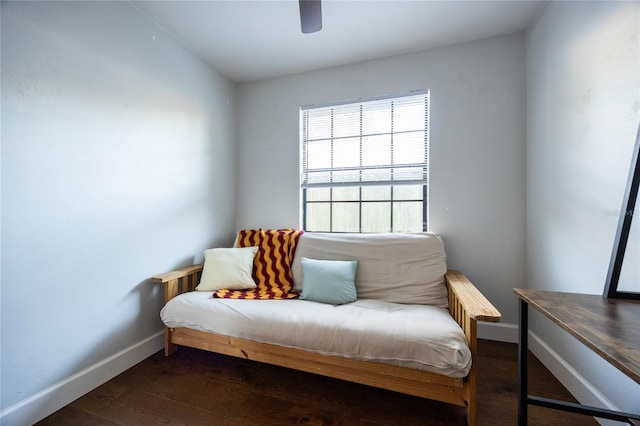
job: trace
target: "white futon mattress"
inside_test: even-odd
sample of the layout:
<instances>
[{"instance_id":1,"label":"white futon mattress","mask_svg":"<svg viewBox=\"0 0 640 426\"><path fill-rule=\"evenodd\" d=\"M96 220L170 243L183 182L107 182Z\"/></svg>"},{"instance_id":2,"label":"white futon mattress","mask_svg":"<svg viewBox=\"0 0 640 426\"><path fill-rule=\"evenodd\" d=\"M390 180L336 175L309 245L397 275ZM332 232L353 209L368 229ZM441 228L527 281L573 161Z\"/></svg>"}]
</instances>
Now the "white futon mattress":
<instances>
[{"instance_id":1,"label":"white futon mattress","mask_svg":"<svg viewBox=\"0 0 640 426\"><path fill-rule=\"evenodd\" d=\"M438 308L422 305L399 304L369 299L360 299L352 303L336 306L303 300L254 300L214 299L211 292L194 291L179 295L168 302L161 312L161 320L170 328L183 327L266 343L312 351L324 354L403 366L436 373L455 378L465 377L471 366L471 354L462 330L447 312Z\"/></svg>"}]
</instances>

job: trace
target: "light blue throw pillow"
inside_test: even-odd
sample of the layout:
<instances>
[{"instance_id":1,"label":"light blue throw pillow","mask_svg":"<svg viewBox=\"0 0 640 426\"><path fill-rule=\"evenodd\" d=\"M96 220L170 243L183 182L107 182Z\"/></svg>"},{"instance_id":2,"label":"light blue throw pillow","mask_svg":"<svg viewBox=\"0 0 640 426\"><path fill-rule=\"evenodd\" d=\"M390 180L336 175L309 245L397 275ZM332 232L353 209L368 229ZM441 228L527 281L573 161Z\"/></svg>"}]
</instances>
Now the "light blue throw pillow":
<instances>
[{"instance_id":1,"label":"light blue throw pillow","mask_svg":"<svg viewBox=\"0 0 640 426\"><path fill-rule=\"evenodd\" d=\"M306 258L302 257L300 261L302 270L302 292L300 298L306 300L329 304L338 305L356 301L357 297L355 282L355 278L358 262L357 260L351 260L347 261L339 260L322 260Z\"/></svg>"}]
</instances>

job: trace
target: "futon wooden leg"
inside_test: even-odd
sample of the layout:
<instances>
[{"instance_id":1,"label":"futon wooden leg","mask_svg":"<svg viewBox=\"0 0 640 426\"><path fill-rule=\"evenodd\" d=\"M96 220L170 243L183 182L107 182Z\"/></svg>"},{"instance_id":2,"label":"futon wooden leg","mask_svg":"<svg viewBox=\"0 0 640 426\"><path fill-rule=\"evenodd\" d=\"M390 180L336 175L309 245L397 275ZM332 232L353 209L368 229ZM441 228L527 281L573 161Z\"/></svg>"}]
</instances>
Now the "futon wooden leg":
<instances>
[{"instance_id":1,"label":"futon wooden leg","mask_svg":"<svg viewBox=\"0 0 640 426\"><path fill-rule=\"evenodd\" d=\"M171 343L170 336L171 330L167 327L165 327L165 356L169 356L177 351L178 345Z\"/></svg>"},{"instance_id":2,"label":"futon wooden leg","mask_svg":"<svg viewBox=\"0 0 640 426\"><path fill-rule=\"evenodd\" d=\"M470 426L475 426L477 425L476 418L476 409L475 404L473 404L468 406L466 410L467 410L466 417L467 415L467 424Z\"/></svg>"},{"instance_id":3,"label":"futon wooden leg","mask_svg":"<svg viewBox=\"0 0 640 426\"><path fill-rule=\"evenodd\" d=\"M476 368L472 366L472 370L469 375L467 384L468 386L467 405L466 410L467 424L470 426L477 426L477 397L476 388L477 384L476 379ZM474 352L477 354L477 351Z\"/></svg>"}]
</instances>

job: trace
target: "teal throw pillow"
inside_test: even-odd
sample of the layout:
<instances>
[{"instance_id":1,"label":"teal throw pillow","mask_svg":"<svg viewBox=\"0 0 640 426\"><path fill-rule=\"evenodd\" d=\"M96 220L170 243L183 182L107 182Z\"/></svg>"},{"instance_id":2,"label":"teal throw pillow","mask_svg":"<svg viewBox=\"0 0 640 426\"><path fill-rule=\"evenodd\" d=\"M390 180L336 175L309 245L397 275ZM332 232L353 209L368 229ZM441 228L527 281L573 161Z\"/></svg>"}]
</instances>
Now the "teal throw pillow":
<instances>
[{"instance_id":1,"label":"teal throw pillow","mask_svg":"<svg viewBox=\"0 0 640 426\"><path fill-rule=\"evenodd\" d=\"M355 282L355 278L358 262L357 260L351 260L347 261L339 260L322 260L306 258L301 258L302 278L302 292L300 298L306 300L329 304L338 305L356 301L357 297Z\"/></svg>"}]
</instances>

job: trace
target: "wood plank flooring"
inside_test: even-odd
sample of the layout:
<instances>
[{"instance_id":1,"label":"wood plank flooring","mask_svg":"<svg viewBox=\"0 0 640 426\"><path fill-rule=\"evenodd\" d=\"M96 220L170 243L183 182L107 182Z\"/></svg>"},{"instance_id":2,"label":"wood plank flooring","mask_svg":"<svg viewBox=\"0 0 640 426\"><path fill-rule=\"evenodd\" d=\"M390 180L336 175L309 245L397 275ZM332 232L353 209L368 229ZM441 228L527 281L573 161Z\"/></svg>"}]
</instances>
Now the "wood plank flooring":
<instances>
[{"instance_id":1,"label":"wood plank flooring","mask_svg":"<svg viewBox=\"0 0 640 426\"><path fill-rule=\"evenodd\" d=\"M333 425L356 426L466 425L464 408L287 369L187 348L180 348L176 354L166 357L159 352L43 420L37 425L210 425L233 426L264 425ZM517 412L517 347L513 344L480 340L479 345L478 422L480 426L516 425ZM546 397L573 400L568 392L532 355L529 369L530 393ZM597 425L596 421L590 417L529 406L529 425L584 426Z\"/></svg>"}]
</instances>

